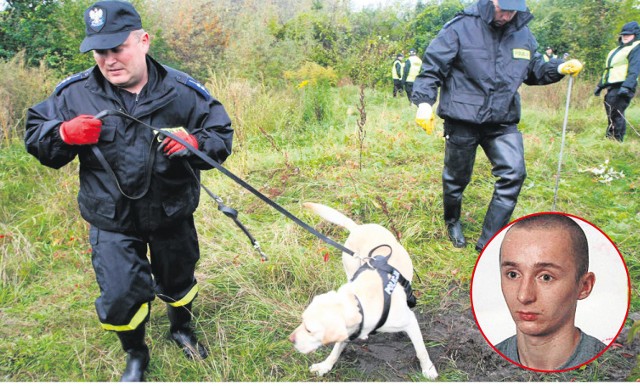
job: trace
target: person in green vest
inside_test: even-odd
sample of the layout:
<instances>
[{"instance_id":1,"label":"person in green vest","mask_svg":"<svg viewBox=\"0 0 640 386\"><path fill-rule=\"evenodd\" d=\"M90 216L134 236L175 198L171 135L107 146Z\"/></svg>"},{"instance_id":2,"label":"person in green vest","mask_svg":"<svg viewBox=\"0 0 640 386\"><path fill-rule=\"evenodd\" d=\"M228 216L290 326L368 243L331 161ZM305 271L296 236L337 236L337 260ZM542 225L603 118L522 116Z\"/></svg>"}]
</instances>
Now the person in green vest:
<instances>
[{"instance_id":1,"label":"person in green vest","mask_svg":"<svg viewBox=\"0 0 640 386\"><path fill-rule=\"evenodd\" d=\"M551 59L553 59L557 58L557 56L554 52L553 48L549 47L546 47L545 53L543 54L543 58L545 62L547 62Z\"/></svg>"},{"instance_id":2,"label":"person in green vest","mask_svg":"<svg viewBox=\"0 0 640 386\"><path fill-rule=\"evenodd\" d=\"M393 90L393 97L396 97L398 92L402 93L403 87L402 81L403 75L403 62L404 56L402 53L398 53L392 65L392 78L394 87Z\"/></svg>"},{"instance_id":3,"label":"person in green vest","mask_svg":"<svg viewBox=\"0 0 640 386\"><path fill-rule=\"evenodd\" d=\"M412 48L409 52L409 56L405 63L403 74L403 82L405 89L406 94L411 104L411 96L413 88L413 84L416 78L420 72L422 64L422 60L416 55L416 50Z\"/></svg>"},{"instance_id":4,"label":"person in green vest","mask_svg":"<svg viewBox=\"0 0 640 386\"><path fill-rule=\"evenodd\" d=\"M605 137L622 142L626 131L626 120L624 114L635 93L638 77L640 73L640 51L638 47L640 43L640 26L637 22L633 21L625 24L622 28L618 38L618 46L608 53L603 74L593 94L598 97L603 89L607 89L607 93L604 98L604 105L608 120L608 124Z\"/></svg>"}]
</instances>

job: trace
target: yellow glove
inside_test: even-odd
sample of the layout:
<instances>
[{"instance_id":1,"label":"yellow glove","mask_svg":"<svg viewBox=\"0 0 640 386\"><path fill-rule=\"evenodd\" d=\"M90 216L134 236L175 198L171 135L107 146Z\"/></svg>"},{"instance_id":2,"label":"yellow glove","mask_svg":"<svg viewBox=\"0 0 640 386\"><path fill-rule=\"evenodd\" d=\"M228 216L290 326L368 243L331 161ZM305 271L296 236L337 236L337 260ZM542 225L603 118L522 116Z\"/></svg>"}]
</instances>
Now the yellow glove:
<instances>
[{"instance_id":1,"label":"yellow glove","mask_svg":"<svg viewBox=\"0 0 640 386\"><path fill-rule=\"evenodd\" d=\"M427 134L431 134L434 128L435 122L435 117L433 113L431 105L427 103L420 103L417 110L416 115L415 122L427 132Z\"/></svg>"},{"instance_id":2,"label":"yellow glove","mask_svg":"<svg viewBox=\"0 0 640 386\"><path fill-rule=\"evenodd\" d=\"M563 63L558 66L558 72L561 74L567 75L576 76L580 73L583 68L583 64L579 61L575 59L571 59Z\"/></svg>"}]
</instances>

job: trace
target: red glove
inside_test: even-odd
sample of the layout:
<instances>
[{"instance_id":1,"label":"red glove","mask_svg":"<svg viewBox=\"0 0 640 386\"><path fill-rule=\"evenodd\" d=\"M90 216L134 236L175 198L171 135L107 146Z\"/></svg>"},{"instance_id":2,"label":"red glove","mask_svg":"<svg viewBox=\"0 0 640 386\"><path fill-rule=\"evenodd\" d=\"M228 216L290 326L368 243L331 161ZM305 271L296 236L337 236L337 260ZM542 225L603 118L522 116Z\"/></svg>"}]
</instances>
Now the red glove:
<instances>
[{"instance_id":1,"label":"red glove","mask_svg":"<svg viewBox=\"0 0 640 386\"><path fill-rule=\"evenodd\" d=\"M66 143L72 145L83 145L94 144L98 142L101 130L102 122L101 120L97 119L90 115L79 115L71 120L62 123L59 130L62 140Z\"/></svg>"},{"instance_id":2,"label":"red glove","mask_svg":"<svg viewBox=\"0 0 640 386\"><path fill-rule=\"evenodd\" d=\"M187 156L191 153L185 146L174 140L168 137L163 140L160 146L166 156L173 158L174 156L181 157ZM185 131L184 129L180 128L180 130L171 130L173 134L184 140L191 145L197 149L198 145L197 139L192 135Z\"/></svg>"}]
</instances>

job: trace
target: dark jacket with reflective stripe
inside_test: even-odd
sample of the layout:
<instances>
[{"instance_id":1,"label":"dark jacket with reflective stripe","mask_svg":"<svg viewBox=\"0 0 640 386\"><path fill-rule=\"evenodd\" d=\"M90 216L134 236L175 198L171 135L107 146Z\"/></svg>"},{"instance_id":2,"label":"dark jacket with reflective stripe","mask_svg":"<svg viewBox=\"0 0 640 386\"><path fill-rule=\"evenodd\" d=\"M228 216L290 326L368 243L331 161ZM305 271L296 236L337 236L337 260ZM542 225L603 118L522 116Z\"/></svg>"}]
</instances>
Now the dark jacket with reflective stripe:
<instances>
[{"instance_id":1,"label":"dark jacket with reflective stripe","mask_svg":"<svg viewBox=\"0 0 640 386\"><path fill-rule=\"evenodd\" d=\"M96 67L72 76L61 82L49 98L29 109L27 115L25 141L27 151L34 156L44 165L54 168L59 168L69 163L77 156L80 162L80 185L78 200L81 213L85 220L101 229L120 232L137 230L144 231L171 225L173 221L192 215L199 203L199 186L181 158L170 159L158 150L159 142L153 131L140 124L118 116L104 117L98 147L115 173L122 189L128 196L135 196L144 191L145 182L150 181L150 186L146 194L138 200L130 200L120 193L112 176L107 173L92 151L90 146L74 146L64 143L60 138L59 125L81 114L95 115L104 110L125 110L116 88L109 84ZM138 119L154 127L163 128L183 127L197 138L199 149L221 164L231 153L233 132L230 119L223 106L198 83L187 75L158 63L148 56L149 81L141 93L135 108L130 113ZM199 169L211 169L208 165L192 155L186 158L199 177Z\"/></svg>"},{"instance_id":2,"label":"dark jacket with reflective stripe","mask_svg":"<svg viewBox=\"0 0 640 386\"><path fill-rule=\"evenodd\" d=\"M491 25L495 10L493 3L489 0L479 0L446 24L436 37L429 45L423 57L422 71L414 83L412 101L417 104L425 102L433 105L436 101L439 86L441 93L438 114L442 118L463 121L476 124L494 123L499 124L517 123L520 119L521 109L518 89L523 82L529 85L540 85L556 82L564 77L556 69L563 61L555 58L546 63L537 51L538 44L526 24L534 17L530 12L517 12L513 20L501 28L495 28Z\"/></svg>"}]
</instances>

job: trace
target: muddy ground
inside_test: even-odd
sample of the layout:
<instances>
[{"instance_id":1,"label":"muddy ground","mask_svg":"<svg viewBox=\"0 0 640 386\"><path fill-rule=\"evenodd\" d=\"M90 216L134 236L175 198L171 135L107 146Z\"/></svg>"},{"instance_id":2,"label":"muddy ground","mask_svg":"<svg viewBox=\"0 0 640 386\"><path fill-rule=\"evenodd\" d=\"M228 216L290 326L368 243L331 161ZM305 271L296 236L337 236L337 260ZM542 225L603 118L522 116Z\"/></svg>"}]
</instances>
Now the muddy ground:
<instances>
[{"instance_id":1,"label":"muddy ground","mask_svg":"<svg viewBox=\"0 0 640 386\"><path fill-rule=\"evenodd\" d=\"M490 382L513 381L619 381L637 380L637 372L632 377L632 371L636 365L636 358L640 351L640 337L631 344L627 344L628 327L623 330L614 344L599 358L581 370L558 373L543 373L525 370L505 360L491 348L477 328L468 300L462 302L445 304L437 310L427 310L418 305L414 310L419 321L430 356L441 376L448 381L477 381ZM353 375L353 370L363 375L362 381L421 381L420 368L412 345L405 333L380 333L369 337L368 341L356 341L348 345L332 372L335 381L343 381L341 372L346 371ZM629 319L640 319L640 314L632 314ZM324 377L332 377L330 373Z\"/></svg>"}]
</instances>

